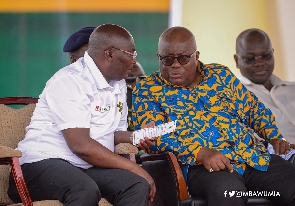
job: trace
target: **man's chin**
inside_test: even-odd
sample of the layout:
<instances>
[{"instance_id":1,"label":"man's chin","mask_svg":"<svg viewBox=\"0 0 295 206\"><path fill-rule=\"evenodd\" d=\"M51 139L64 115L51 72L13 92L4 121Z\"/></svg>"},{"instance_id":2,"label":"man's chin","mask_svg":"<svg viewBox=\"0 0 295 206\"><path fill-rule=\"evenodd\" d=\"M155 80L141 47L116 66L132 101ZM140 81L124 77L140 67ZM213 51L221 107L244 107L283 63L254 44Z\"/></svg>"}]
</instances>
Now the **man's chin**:
<instances>
[{"instance_id":1,"label":"man's chin","mask_svg":"<svg viewBox=\"0 0 295 206\"><path fill-rule=\"evenodd\" d=\"M186 82L185 82L181 79L171 79L169 80L171 84L179 86L184 86Z\"/></svg>"}]
</instances>

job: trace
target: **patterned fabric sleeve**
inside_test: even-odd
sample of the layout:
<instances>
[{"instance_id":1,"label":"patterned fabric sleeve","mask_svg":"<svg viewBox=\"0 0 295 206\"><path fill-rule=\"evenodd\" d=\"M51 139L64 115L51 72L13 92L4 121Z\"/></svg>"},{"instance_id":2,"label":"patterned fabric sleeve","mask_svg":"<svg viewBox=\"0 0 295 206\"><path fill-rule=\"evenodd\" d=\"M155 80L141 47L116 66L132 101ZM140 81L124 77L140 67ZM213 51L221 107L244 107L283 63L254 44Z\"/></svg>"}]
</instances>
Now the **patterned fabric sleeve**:
<instances>
[{"instance_id":1,"label":"patterned fabric sleeve","mask_svg":"<svg viewBox=\"0 0 295 206\"><path fill-rule=\"evenodd\" d=\"M279 130L276 125L275 117L269 108L266 108L262 102L257 98L255 94L248 90L231 71L227 68L228 76L231 76L231 80L229 84L231 88L235 93L237 97L242 102L238 106L241 112L240 113L241 118L246 120L245 125L253 129L259 136L267 141L277 138L283 138Z\"/></svg>"}]
</instances>

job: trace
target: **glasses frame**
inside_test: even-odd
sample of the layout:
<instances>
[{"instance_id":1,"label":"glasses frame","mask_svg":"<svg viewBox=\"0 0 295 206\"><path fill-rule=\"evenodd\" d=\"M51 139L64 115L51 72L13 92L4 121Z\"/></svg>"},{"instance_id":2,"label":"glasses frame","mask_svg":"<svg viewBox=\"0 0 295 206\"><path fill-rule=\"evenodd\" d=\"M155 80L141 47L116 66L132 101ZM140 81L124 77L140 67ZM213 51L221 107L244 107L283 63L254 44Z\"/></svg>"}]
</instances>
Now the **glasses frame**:
<instances>
[{"instance_id":1,"label":"glasses frame","mask_svg":"<svg viewBox=\"0 0 295 206\"><path fill-rule=\"evenodd\" d=\"M241 59L241 60L247 64L252 64L254 63L259 59L263 61L269 61L272 57L273 59L273 56L274 50L270 51L272 52L263 55L251 57L249 58L244 58L240 57L237 53L236 55L237 57ZM264 56L267 56L270 55L270 58L268 59L263 59Z\"/></svg>"},{"instance_id":2,"label":"glasses frame","mask_svg":"<svg viewBox=\"0 0 295 206\"><path fill-rule=\"evenodd\" d=\"M175 60L176 59L181 66L182 64L182 66L187 64L189 63L191 58L192 58L192 56L197 50L197 49L190 55L180 55L176 57L167 55L168 56L164 56L162 57L157 51L157 55L161 62L166 66L170 66L174 64ZM179 61L178 57L179 58L184 56L189 58L188 62L187 62L183 64L180 62ZM167 65L162 61L164 58L173 58L173 59L172 63Z\"/></svg>"},{"instance_id":3,"label":"glasses frame","mask_svg":"<svg viewBox=\"0 0 295 206\"><path fill-rule=\"evenodd\" d=\"M137 52L135 50L133 53L129 51L124 50L113 46L109 48L105 50L105 51L109 49L115 49L125 53L126 54L130 55L134 60L135 60L137 56Z\"/></svg>"}]
</instances>

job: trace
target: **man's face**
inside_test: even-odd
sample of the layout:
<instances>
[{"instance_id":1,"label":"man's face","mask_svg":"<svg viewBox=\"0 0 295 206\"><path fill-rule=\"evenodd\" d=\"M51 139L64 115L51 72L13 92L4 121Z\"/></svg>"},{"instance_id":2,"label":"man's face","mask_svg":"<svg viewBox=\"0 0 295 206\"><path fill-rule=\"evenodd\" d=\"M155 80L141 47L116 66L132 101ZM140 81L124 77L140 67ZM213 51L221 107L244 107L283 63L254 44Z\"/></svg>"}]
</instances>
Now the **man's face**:
<instances>
[{"instance_id":1,"label":"man's face","mask_svg":"<svg viewBox=\"0 0 295 206\"><path fill-rule=\"evenodd\" d=\"M175 85L188 87L192 87L195 85L197 60L199 56L199 54L194 44L192 44L190 40L179 42L181 41L167 42L163 40L160 40L158 52L160 71L163 78ZM187 64L185 60L188 60Z\"/></svg>"},{"instance_id":2,"label":"man's face","mask_svg":"<svg viewBox=\"0 0 295 206\"><path fill-rule=\"evenodd\" d=\"M243 76L244 76L254 83L257 84L263 84L268 81L274 69L274 63L273 50L271 44L267 39L263 38L254 40L249 39L245 38L247 39L242 40L238 47L237 55L234 56L236 63L237 68L239 68Z\"/></svg>"},{"instance_id":3,"label":"man's face","mask_svg":"<svg viewBox=\"0 0 295 206\"><path fill-rule=\"evenodd\" d=\"M135 46L131 38L128 42L128 40L121 41L119 45L117 46L112 48L112 52L114 52L116 57L113 62L112 67L112 79L117 80L126 79L131 71L133 67L133 66L136 62L135 51Z\"/></svg>"}]
</instances>

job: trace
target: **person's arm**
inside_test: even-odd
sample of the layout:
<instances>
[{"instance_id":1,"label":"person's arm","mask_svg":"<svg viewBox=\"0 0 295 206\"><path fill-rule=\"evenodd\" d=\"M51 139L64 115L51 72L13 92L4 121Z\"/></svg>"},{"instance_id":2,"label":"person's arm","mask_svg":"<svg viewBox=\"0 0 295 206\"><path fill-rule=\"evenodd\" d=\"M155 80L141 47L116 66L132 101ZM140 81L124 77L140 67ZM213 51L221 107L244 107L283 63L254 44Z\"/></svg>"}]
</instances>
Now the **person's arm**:
<instances>
[{"instance_id":1,"label":"person's arm","mask_svg":"<svg viewBox=\"0 0 295 206\"><path fill-rule=\"evenodd\" d=\"M131 137L133 132L129 131L116 131L114 134L114 141L115 145L119 144L120 143L128 143L132 144L133 143Z\"/></svg>"},{"instance_id":2,"label":"person's arm","mask_svg":"<svg viewBox=\"0 0 295 206\"><path fill-rule=\"evenodd\" d=\"M236 91L236 95L237 95L239 99L246 99L246 103L247 104L243 105L244 109L244 114L248 117L249 121L249 126L261 137L273 145L276 154L284 154L290 151L290 144L284 139L276 125L275 118L274 114L272 113L270 109L266 108L264 104L260 101L254 93L250 91L233 75L233 84L231 84L233 91Z\"/></svg>"}]
</instances>

